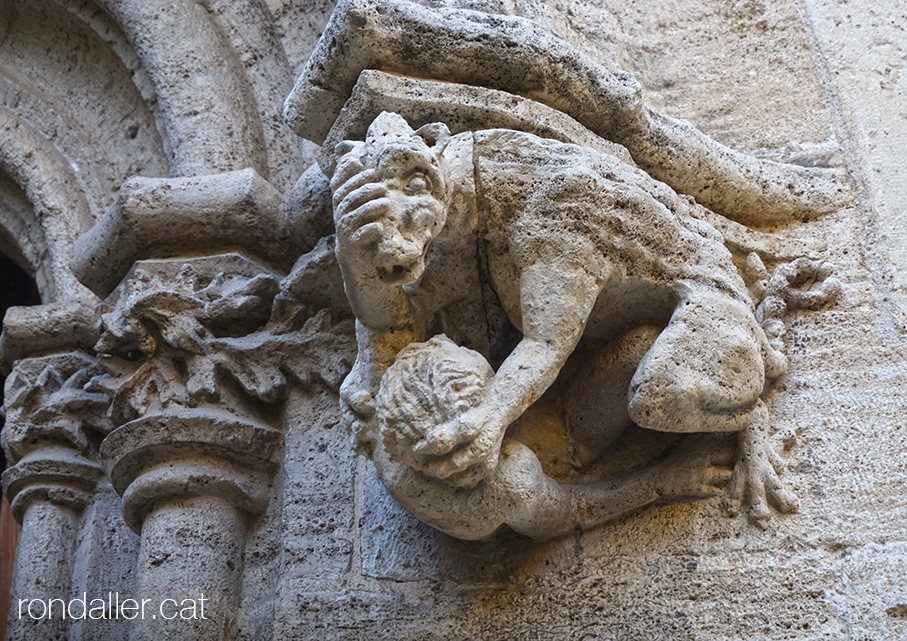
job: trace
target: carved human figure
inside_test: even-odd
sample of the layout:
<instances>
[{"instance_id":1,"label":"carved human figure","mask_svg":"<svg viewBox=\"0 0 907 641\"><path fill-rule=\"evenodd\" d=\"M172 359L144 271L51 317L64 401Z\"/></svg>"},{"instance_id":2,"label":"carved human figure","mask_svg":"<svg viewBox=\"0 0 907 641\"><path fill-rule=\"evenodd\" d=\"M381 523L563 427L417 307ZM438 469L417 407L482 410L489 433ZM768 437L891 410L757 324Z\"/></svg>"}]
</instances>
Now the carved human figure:
<instances>
[{"instance_id":1,"label":"carved human figure","mask_svg":"<svg viewBox=\"0 0 907 641\"><path fill-rule=\"evenodd\" d=\"M631 327L654 323L664 327L636 369L628 389L628 419L644 428L666 432L740 432L742 453L732 485L748 496L753 519L768 519L768 501L784 512L796 509L796 498L781 485L768 444L768 414L761 397L767 381L782 374L786 358L770 344L754 313L753 303L719 233L702 219L701 207L640 170L599 151L508 130L469 132L450 137L444 124L432 124L415 131L397 114L382 113L371 125L365 142L343 142L332 181L338 259L351 305L357 318L358 359L342 390L342 399L363 450L369 454L378 438L374 399L382 376L404 346L422 340L426 319L445 304L448 293L421 278L427 265L455 239L480 239L488 257L492 284L504 310L523 337L472 404L437 429L421 471L440 480L453 478L501 449L506 428L549 388L582 337L607 341Z\"/></svg>"},{"instance_id":2,"label":"carved human figure","mask_svg":"<svg viewBox=\"0 0 907 641\"><path fill-rule=\"evenodd\" d=\"M538 541L564 535L575 529L588 529L657 501L718 495L731 473L728 469L707 464L707 458L719 452L684 450L648 468L605 483L563 485L546 475L533 450L516 440L506 439L500 449L492 449L463 471L441 480L423 472L431 467L434 454L452 441L475 436L448 433L463 426L455 419L480 402L495 374L482 355L457 345L442 334L424 343L414 343L403 350L383 377L377 400L379 438L374 442L373 459L381 479L395 499L415 517L459 539L474 540L489 537L505 525Z\"/></svg>"}]
</instances>

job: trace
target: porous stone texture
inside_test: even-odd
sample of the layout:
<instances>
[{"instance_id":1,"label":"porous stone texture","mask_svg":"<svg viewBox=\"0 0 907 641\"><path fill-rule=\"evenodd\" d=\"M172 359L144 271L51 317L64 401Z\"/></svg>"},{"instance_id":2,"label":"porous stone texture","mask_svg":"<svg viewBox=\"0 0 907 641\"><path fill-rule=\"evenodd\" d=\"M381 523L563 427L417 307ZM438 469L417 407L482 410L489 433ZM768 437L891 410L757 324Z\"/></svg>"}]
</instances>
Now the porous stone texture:
<instances>
[{"instance_id":1,"label":"porous stone texture","mask_svg":"<svg viewBox=\"0 0 907 641\"><path fill-rule=\"evenodd\" d=\"M208 641L234 637L240 601L245 531L243 520L229 502L219 498L199 496L162 505L144 520L138 566L140 594L155 604L171 598L174 602L169 611L142 621L131 638L143 641L164 638L187 638ZM199 609L196 616L184 619L175 615L176 604L190 605ZM204 606L208 612L199 611Z\"/></svg>"},{"instance_id":2,"label":"porous stone texture","mask_svg":"<svg viewBox=\"0 0 907 641\"><path fill-rule=\"evenodd\" d=\"M684 456L604 484L562 485L544 474L537 458L517 439L507 440L506 430L548 391L565 413L562 428L572 450L576 474L608 452L631 425L666 433L740 432L740 459L731 478L731 498L746 495L754 522L767 521L769 501L784 512L794 511L797 502L775 475L781 466L767 442L768 418L761 397L770 380L784 374L783 318L786 311L834 302L841 290L828 269L807 258L779 266L771 277L755 252L746 259L750 271L759 272L749 294L718 231L699 219L696 206L612 155L511 130L481 130L453 136L441 122L413 130L398 114L382 112L369 127L365 140L340 143L332 179L338 262L357 323L358 360L341 391L341 400L361 450L373 459L388 489L412 513L445 532L463 539L483 539L505 526L540 540L595 526L658 500L716 495L728 472ZM462 240L475 241L489 257L486 277L521 340L494 371L483 354L462 348L442 334L420 345L426 320L455 301L467 284L450 289L427 268L448 250L463 258ZM590 392L582 403L567 390L576 385ZM455 334L464 320L453 317L443 330ZM815 291L798 292L790 287L809 282ZM590 358L602 372L585 376ZM593 426L577 425L591 411Z\"/></svg>"},{"instance_id":3,"label":"porous stone texture","mask_svg":"<svg viewBox=\"0 0 907 641\"><path fill-rule=\"evenodd\" d=\"M16 583L28 598L139 597L212 587L226 611L213 622L100 620L19 622L13 604L7 639L457 640L462 639L757 639L897 641L907 636L904 403L907 387L907 263L904 232L904 9L895 2L814 0L525 0L342 1L361 10L346 27L328 26L334 2L277 0L7 0L0 4L0 251L35 277L43 302L62 306L41 316L11 311L0 355L31 387L46 370L47 388L29 399L7 392L7 435L13 437L9 497L20 500L23 523ZM634 179L665 200L669 184L681 218L715 244L696 261L672 252L669 235L655 245L661 260L730 283L724 293L747 309L738 323L705 322L696 332L746 326L745 336L785 355L786 367L751 375L765 442L708 434L709 463L728 471L741 452L776 452L780 483L799 503L797 512L760 511L752 524L753 496L731 517L721 496L692 501L639 500L607 522L538 542L510 531L474 541L456 539L416 518L464 528L461 493L421 507L394 489L393 477L362 455L376 451L350 430L350 407L370 404L341 383L356 360L383 363L366 384L377 392L384 369L405 346L445 334L499 372L526 331L518 301L526 273L500 276L501 256L465 232L484 207L506 208L506 192L482 190L507 157L477 154L464 141L545 150L549 162L576 143L586 158L609 155L617 191ZM448 129L445 184L457 186L453 235L426 244L435 254L401 296L381 294L365 301L344 257L346 237L331 235L344 199L332 202L331 178L356 174L343 162L381 111L398 112L432 149ZM612 422L611 442L593 428L629 402L630 386L607 381L631 377L668 315L653 326L601 325L602 341L571 350L560 381L515 405L530 406L507 432L550 483L580 489L668 465L701 439ZM49 374L98 357L111 377L75 394L113 397L112 427L132 426L101 446L104 430L79 440L87 403L56 403L52 420L18 430L13 425L72 377ZM369 354L365 320L391 325L437 299L448 303ZM602 303L607 310L673 309L633 281ZM75 488L66 491L59 448L85 459ZM686 336L677 367L690 366L699 344ZM547 182L524 167L518 174L540 194ZM661 382L674 382L676 370L652 367ZM293 109L320 124L308 133ZM280 113L299 79L290 115ZM528 229L553 239L558 229Z\"/></svg>"}]
</instances>

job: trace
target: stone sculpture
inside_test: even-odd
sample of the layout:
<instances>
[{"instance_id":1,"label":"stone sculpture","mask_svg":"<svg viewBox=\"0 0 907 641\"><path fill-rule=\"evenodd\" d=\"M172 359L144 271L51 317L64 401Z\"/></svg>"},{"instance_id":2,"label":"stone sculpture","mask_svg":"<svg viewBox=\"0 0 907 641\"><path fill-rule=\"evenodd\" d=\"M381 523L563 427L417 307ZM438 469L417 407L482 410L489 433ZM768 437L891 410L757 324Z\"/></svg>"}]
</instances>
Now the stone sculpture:
<instances>
[{"instance_id":1,"label":"stone sculpture","mask_svg":"<svg viewBox=\"0 0 907 641\"><path fill-rule=\"evenodd\" d=\"M514 131L490 130L452 136L440 122L414 131L399 115L384 112L371 124L366 141L343 143L332 182L338 258L358 326L359 356L341 392L366 452L378 449L420 473L465 489L475 488L513 449L500 453L507 428L550 387L581 339L606 340L631 327L654 323L662 326L627 382L627 419L642 427L665 432L741 432L741 456L734 473L733 488L748 495L755 521L767 519L769 502L784 512L796 509L796 498L780 484L767 441L768 415L761 397L767 381L783 373L786 359L770 342L756 317L750 295L718 233L702 219L699 205L611 155ZM412 430L405 446L376 427L374 398L379 388L394 384L391 364L404 344L417 341L423 330L416 316L427 317L446 304L443 295L417 313L412 304L434 240L480 238L488 255L491 280L503 308L524 337L492 376L479 374L483 391L457 403L459 411L435 415L443 423L430 430ZM384 478L420 514L424 492L399 489L400 480ZM538 539L564 532L550 524L530 532ZM385 415L397 411L382 388L378 406ZM606 429L589 437L607 438ZM807 273L814 262L799 266Z\"/></svg>"},{"instance_id":2,"label":"stone sculpture","mask_svg":"<svg viewBox=\"0 0 907 641\"><path fill-rule=\"evenodd\" d=\"M337 318L315 297L298 300L308 287L329 284L333 273L322 270L325 242L301 258L288 276L280 267L287 265L285 224L272 187L251 169L192 179L136 179L126 186L102 223L82 239L75 261L81 277L100 295L107 295L100 314L100 336L94 346L101 370L88 387L109 397L112 430L100 446L100 457L114 489L122 496L124 521L142 537L138 565L138 587L143 598L206 597L210 616L186 630L177 619L147 618L137 621L131 639L181 638L201 640L234 638L243 575L246 529L268 509L270 487L279 468L284 446L284 405L290 387L304 388L318 383L336 390L349 365L349 313L340 307ZM211 216L202 224L194 214L201 211ZM184 245L164 242L174 236L183 238ZM313 271L324 271L319 279L310 278ZM320 295L330 297L329 285ZM270 232L271 243L261 241Z\"/></svg>"},{"instance_id":3,"label":"stone sculpture","mask_svg":"<svg viewBox=\"0 0 907 641\"><path fill-rule=\"evenodd\" d=\"M828 266L808 258L783 267L771 278L757 253L749 253L745 283L725 246L740 228L724 237L708 221L716 219L702 204L741 224L774 225L808 219L834 210L849 199L838 172L772 164L729 150L686 124L657 114L642 104L639 84L627 73L602 68L532 21L459 9L432 9L404 0L349 0L340 4L286 104L285 115L298 133L317 142L338 140L338 131L375 106L362 97L376 69L486 87L530 97L576 118L598 136L625 145L629 153L569 144L525 132L476 126L477 105L447 111L462 133L452 136L444 123L425 121L426 113L445 109L411 97L389 96L389 103L406 104L423 126L415 132L398 114L382 112L370 125L364 142L346 141L321 153L320 166L331 177L337 256L357 325L358 358L341 391L342 403L363 452L384 461L385 482L411 511L437 523L436 512L400 487L396 463L436 481L469 490L495 477L506 430L551 387L579 343L599 346L650 326L643 349L611 359L612 370L584 375L618 395L585 415L603 419L600 431L579 415L576 450L600 455L627 424L672 433L738 432L740 456L731 478L732 496L749 503L751 520L764 526L770 516L769 503L784 512L796 510L797 500L778 478L778 460L768 443L769 419L762 392L787 367L780 340L786 301L812 307L835 299L840 289ZM473 241L478 240L495 297L522 338L477 395L460 411L436 414L443 424L416 432L401 418L380 425L376 415L395 411L374 402L380 388L394 384L391 364L405 346L422 341L436 315L454 302L451 275ZM819 279L818 292L797 297L789 292ZM469 539L488 530L451 527L439 526ZM402 422L410 440L405 447L393 436ZM531 534L541 539L562 532L554 527ZM452 94L471 98L469 90L453 84Z\"/></svg>"},{"instance_id":4,"label":"stone sculpture","mask_svg":"<svg viewBox=\"0 0 907 641\"><path fill-rule=\"evenodd\" d=\"M451 439L460 435L448 433L458 417L480 402L495 374L481 354L458 346L443 335L404 348L386 373L376 402L380 437L373 444L373 458L380 476L393 496L415 516L452 536L468 540L485 538L505 526L535 539L542 540L599 525L657 501L718 495L731 473L726 468L709 464L713 451L687 448L658 464L606 483L563 485L545 474L533 450L516 440L508 440L462 474L451 476L443 482L423 473L435 452L446 454Z\"/></svg>"},{"instance_id":5,"label":"stone sculpture","mask_svg":"<svg viewBox=\"0 0 907 641\"><path fill-rule=\"evenodd\" d=\"M3 319L3 333L0 337L0 370L7 375L4 400L5 420L1 443L11 465L2 475L4 491L11 502L12 514L24 526L18 540L12 599L56 598L69 592L72 579L74 547L80 515L92 499L103 476L97 446L113 427L107 416L108 397L82 389L99 370L91 348L96 336L93 307L75 302L11 308ZM26 641L65 637L65 620L36 621L28 617L11 618L7 638Z\"/></svg>"},{"instance_id":6,"label":"stone sculpture","mask_svg":"<svg viewBox=\"0 0 907 641\"><path fill-rule=\"evenodd\" d=\"M779 0L616 2L573 0L92 0L8 0L0 14L0 253L19 267L17 302L53 305L9 312L0 345L0 365L7 376L5 492L20 523L9 639L237 641L255 639L673 638L901 638L907 610L902 459L907 349L907 189L903 182L904 40L890 3ZM599 273L597 297L575 345L552 343L560 358L514 360L529 343L548 345L526 322L539 307L556 313L583 283L555 265L529 297L531 267L553 258ZM707 433L660 432L652 398L681 404L687 392L692 406L742 429ZM403 149L397 175L373 180L335 227L331 178L339 199L398 137ZM49 604L119 594L90 619L30 620ZM421 240L376 205L385 198L394 218L413 202L446 219ZM207 621L164 620L155 603L204 593ZM727 413L699 408L718 382L746 388ZM680 313L704 313L696 286L716 293L715 314L695 326ZM357 355L355 319L338 264L339 255L359 320L360 363L339 395ZM797 312L828 305L838 292L830 266L848 283L842 303L819 313ZM520 415L507 427L483 405L500 386L498 410ZM721 493L744 508L739 518L720 519ZM411 244L425 259L378 261L381 246L405 258ZM736 374L734 340L757 354ZM405 173L406 154L428 162L424 178ZM355 454L343 410L372 460ZM779 516L773 498L787 508L799 501L801 516ZM142 615L128 619L124 598L140 600ZM357 228L356 215L370 209L381 217ZM432 182L433 200L405 193L415 191ZM693 339L708 328L716 351ZM280 109L301 72L284 120Z\"/></svg>"}]
</instances>

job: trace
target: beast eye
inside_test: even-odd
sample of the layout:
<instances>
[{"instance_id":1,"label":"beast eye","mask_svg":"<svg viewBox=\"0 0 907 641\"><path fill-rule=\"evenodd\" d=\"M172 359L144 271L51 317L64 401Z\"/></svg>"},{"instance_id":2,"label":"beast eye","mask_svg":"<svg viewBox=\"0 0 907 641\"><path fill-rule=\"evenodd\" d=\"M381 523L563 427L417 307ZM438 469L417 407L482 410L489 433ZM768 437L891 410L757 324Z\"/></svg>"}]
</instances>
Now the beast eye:
<instances>
[{"instance_id":1,"label":"beast eye","mask_svg":"<svg viewBox=\"0 0 907 641\"><path fill-rule=\"evenodd\" d=\"M430 192L432 188L432 183L424 173L418 172L408 178L404 186L404 191L409 194L414 194L426 192Z\"/></svg>"},{"instance_id":2,"label":"beast eye","mask_svg":"<svg viewBox=\"0 0 907 641\"><path fill-rule=\"evenodd\" d=\"M128 351L122 352L117 355L128 362L136 362L140 360L144 357L144 353L138 349L129 349Z\"/></svg>"},{"instance_id":3,"label":"beast eye","mask_svg":"<svg viewBox=\"0 0 907 641\"><path fill-rule=\"evenodd\" d=\"M115 357L128 362L137 362L141 360L145 357L145 353L141 349L134 347L126 347L118 349L112 352L105 352L99 353L99 357L108 359Z\"/></svg>"}]
</instances>

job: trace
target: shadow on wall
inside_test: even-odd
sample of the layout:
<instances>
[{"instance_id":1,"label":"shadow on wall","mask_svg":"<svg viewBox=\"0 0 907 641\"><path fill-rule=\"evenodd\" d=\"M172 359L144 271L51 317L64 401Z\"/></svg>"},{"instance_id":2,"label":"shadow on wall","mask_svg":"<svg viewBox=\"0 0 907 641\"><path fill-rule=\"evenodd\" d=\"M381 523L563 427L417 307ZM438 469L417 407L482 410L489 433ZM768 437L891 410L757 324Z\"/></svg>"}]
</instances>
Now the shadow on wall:
<instances>
[{"instance_id":1,"label":"shadow on wall","mask_svg":"<svg viewBox=\"0 0 907 641\"><path fill-rule=\"evenodd\" d=\"M15 551L19 528L12 516L7 498L3 497L0 509L0 638L4 637L9 604L12 571L15 559ZM28 305L36 305L42 302L34 279L7 257L0 255L0 318L4 317L8 307ZM8 466L2 451L0 449L0 460L3 471ZM0 384L6 380L0 378Z\"/></svg>"},{"instance_id":2,"label":"shadow on wall","mask_svg":"<svg viewBox=\"0 0 907 641\"><path fill-rule=\"evenodd\" d=\"M4 256L0 256L0 318L6 311L11 306L34 305L41 303L35 280L11 260Z\"/></svg>"}]
</instances>

